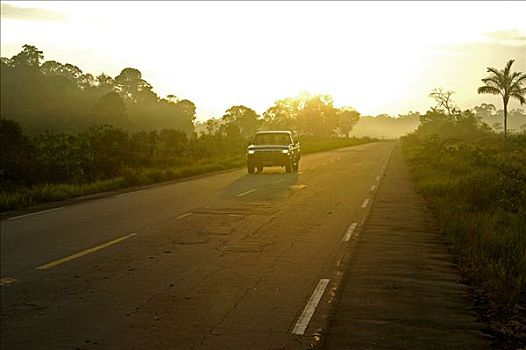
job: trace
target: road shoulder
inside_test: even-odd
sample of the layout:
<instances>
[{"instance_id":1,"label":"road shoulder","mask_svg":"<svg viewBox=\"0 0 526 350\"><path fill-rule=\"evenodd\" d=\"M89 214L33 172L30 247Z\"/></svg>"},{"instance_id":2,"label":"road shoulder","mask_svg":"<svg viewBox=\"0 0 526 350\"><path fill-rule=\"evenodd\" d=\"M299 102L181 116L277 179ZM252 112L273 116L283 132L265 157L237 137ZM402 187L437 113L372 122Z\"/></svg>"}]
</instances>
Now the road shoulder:
<instances>
[{"instance_id":1,"label":"road shoulder","mask_svg":"<svg viewBox=\"0 0 526 350\"><path fill-rule=\"evenodd\" d=\"M347 254L348 267L338 297L338 302L334 307L323 344L328 349L488 349L490 341L482 331L484 325L478 321L470 296L468 287L460 283L456 266L437 230L423 198L417 194L408 169L397 145L393 153L384 178L380 186L368 217Z\"/></svg>"}]
</instances>

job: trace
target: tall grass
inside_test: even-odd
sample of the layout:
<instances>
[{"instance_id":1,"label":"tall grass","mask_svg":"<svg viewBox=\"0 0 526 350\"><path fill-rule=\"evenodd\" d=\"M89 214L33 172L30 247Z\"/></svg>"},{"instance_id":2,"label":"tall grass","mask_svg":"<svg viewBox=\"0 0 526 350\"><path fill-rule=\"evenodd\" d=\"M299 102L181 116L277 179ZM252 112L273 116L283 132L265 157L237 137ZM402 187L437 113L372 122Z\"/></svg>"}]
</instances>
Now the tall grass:
<instances>
[{"instance_id":1,"label":"tall grass","mask_svg":"<svg viewBox=\"0 0 526 350\"><path fill-rule=\"evenodd\" d=\"M413 172L418 191L423 194L438 219L440 230L446 238L457 259L463 276L484 295L488 302L493 317L503 322L508 322L517 317L522 317L518 311L526 305L526 134L511 135L509 142L504 143L501 135L483 133L478 137L467 140L442 134L424 135L418 131L402 139L403 152Z\"/></svg>"}]
</instances>

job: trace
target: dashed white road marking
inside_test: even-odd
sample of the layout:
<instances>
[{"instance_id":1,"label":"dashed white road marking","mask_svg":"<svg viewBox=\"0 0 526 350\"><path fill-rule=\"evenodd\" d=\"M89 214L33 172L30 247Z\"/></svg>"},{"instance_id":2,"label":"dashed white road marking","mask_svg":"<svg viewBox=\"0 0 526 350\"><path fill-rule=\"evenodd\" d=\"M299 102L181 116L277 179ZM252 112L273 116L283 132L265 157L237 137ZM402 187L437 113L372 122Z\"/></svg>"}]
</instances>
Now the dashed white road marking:
<instances>
[{"instance_id":1,"label":"dashed white road marking","mask_svg":"<svg viewBox=\"0 0 526 350\"><path fill-rule=\"evenodd\" d=\"M376 176L376 181L378 182L380 180L380 176Z\"/></svg>"},{"instance_id":2,"label":"dashed white road marking","mask_svg":"<svg viewBox=\"0 0 526 350\"><path fill-rule=\"evenodd\" d=\"M344 242L345 242L349 241L352 235L352 234L356 228L358 224L355 222L351 224L348 229L342 240Z\"/></svg>"},{"instance_id":3,"label":"dashed white road marking","mask_svg":"<svg viewBox=\"0 0 526 350\"><path fill-rule=\"evenodd\" d=\"M247 191L237 194L239 195L236 196L240 197L245 196L255 191L256 191L256 189L252 189Z\"/></svg>"},{"instance_id":4,"label":"dashed white road marking","mask_svg":"<svg viewBox=\"0 0 526 350\"><path fill-rule=\"evenodd\" d=\"M284 181L286 179L281 179L274 181L273 184L276 184Z\"/></svg>"},{"instance_id":5,"label":"dashed white road marking","mask_svg":"<svg viewBox=\"0 0 526 350\"><path fill-rule=\"evenodd\" d=\"M127 235L105 243L74 254L57 260L51 262L40 266L36 267L37 270L46 270L57 266L70 261L89 254L110 246L120 242L137 235L137 233L132 233Z\"/></svg>"},{"instance_id":6,"label":"dashed white road marking","mask_svg":"<svg viewBox=\"0 0 526 350\"><path fill-rule=\"evenodd\" d=\"M297 171L297 175L300 175L304 173L303 171L299 171L298 173Z\"/></svg>"},{"instance_id":7,"label":"dashed white road marking","mask_svg":"<svg viewBox=\"0 0 526 350\"><path fill-rule=\"evenodd\" d=\"M188 213L185 213L176 217L176 219L181 219L188 216L192 215L192 213L190 212L186 212Z\"/></svg>"},{"instance_id":8,"label":"dashed white road marking","mask_svg":"<svg viewBox=\"0 0 526 350\"><path fill-rule=\"evenodd\" d=\"M373 183L373 185L371 187L370 191L373 192L375 191L376 187Z\"/></svg>"},{"instance_id":9,"label":"dashed white road marking","mask_svg":"<svg viewBox=\"0 0 526 350\"><path fill-rule=\"evenodd\" d=\"M329 279L321 279L308 302L299 318L294 327L292 334L302 335L305 331L307 326L310 321L317 306L329 282Z\"/></svg>"},{"instance_id":10,"label":"dashed white road marking","mask_svg":"<svg viewBox=\"0 0 526 350\"><path fill-rule=\"evenodd\" d=\"M365 199L361 206L361 208L366 208L370 200L368 197L367 199Z\"/></svg>"},{"instance_id":11,"label":"dashed white road marking","mask_svg":"<svg viewBox=\"0 0 526 350\"><path fill-rule=\"evenodd\" d=\"M22 215L9 218L7 219L10 220L14 220L26 217L43 214L46 213L57 211L64 209L64 207L59 207L51 209L45 210L44 210L32 213Z\"/></svg>"}]
</instances>

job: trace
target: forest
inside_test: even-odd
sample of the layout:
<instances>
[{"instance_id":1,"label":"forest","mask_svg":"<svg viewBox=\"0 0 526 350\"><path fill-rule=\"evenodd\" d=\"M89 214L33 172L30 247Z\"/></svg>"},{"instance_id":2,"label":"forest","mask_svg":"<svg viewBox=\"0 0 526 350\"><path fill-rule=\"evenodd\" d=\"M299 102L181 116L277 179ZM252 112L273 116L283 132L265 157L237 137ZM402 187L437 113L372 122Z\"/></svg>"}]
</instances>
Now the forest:
<instances>
[{"instance_id":1,"label":"forest","mask_svg":"<svg viewBox=\"0 0 526 350\"><path fill-rule=\"evenodd\" d=\"M349 138L350 132L359 119L360 113L350 107L336 108L332 96L303 94L278 100L261 115L248 107L239 104L228 108L222 117L213 118L202 124L202 132L195 132L196 107L192 101L171 95L161 98L154 91L152 85L143 79L140 70L126 67L114 78L102 73L96 77L71 64L44 60L44 53L32 45L24 45L23 50L12 58L1 58L1 107L0 134L2 151L0 167L0 205L3 210L64 198L74 194L106 190L110 188L150 183L202 172L240 165L248 141L258 129L284 128L294 130L303 142L305 152L364 142ZM58 184L85 190L68 190L62 195L56 193Z\"/></svg>"}]
</instances>

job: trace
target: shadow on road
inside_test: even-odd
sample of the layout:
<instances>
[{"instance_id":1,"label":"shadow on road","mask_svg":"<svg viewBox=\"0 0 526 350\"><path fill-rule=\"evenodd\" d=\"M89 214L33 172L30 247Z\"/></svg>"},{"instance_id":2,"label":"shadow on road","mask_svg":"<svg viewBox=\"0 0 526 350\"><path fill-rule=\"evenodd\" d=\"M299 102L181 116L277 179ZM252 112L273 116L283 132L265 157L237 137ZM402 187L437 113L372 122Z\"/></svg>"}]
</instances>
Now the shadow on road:
<instances>
[{"instance_id":1,"label":"shadow on road","mask_svg":"<svg viewBox=\"0 0 526 350\"><path fill-rule=\"evenodd\" d=\"M220 195L221 199L236 197L248 191L256 189L260 192L264 189L277 195L280 195L288 191L291 186L297 183L299 175L296 173L285 173L283 167L270 167L264 168L263 172L259 173L241 175L240 177L229 184Z\"/></svg>"}]
</instances>

